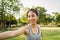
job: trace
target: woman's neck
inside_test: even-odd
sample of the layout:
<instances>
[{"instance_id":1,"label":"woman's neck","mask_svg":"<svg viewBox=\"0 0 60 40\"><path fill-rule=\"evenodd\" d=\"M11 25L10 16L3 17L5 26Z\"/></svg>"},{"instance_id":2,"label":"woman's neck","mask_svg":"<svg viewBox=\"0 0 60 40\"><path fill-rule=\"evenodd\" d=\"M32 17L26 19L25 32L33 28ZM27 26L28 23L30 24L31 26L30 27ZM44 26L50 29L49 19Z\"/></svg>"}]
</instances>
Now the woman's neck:
<instances>
[{"instance_id":1,"label":"woman's neck","mask_svg":"<svg viewBox=\"0 0 60 40\"><path fill-rule=\"evenodd\" d=\"M30 24L31 27L34 28L36 27L36 24Z\"/></svg>"}]
</instances>

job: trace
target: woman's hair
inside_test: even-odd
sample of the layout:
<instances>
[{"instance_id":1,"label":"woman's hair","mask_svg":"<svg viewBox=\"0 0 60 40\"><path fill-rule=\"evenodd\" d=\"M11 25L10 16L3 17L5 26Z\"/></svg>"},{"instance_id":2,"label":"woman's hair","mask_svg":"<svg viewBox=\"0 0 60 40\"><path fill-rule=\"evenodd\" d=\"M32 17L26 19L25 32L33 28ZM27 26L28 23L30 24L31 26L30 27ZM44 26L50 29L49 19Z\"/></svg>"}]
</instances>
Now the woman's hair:
<instances>
[{"instance_id":1,"label":"woman's hair","mask_svg":"<svg viewBox=\"0 0 60 40\"><path fill-rule=\"evenodd\" d=\"M38 17L38 13L37 9L32 9L34 8L30 9L29 9L27 13L27 15L28 17L28 13L31 11L34 12Z\"/></svg>"}]
</instances>

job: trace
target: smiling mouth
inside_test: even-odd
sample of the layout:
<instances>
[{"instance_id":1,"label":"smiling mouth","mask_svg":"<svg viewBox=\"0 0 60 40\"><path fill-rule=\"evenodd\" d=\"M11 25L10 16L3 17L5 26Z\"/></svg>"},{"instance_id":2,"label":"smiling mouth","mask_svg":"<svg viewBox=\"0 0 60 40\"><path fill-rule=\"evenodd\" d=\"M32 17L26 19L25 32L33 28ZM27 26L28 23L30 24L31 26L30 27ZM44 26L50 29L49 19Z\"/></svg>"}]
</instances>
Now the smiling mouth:
<instances>
[{"instance_id":1,"label":"smiling mouth","mask_svg":"<svg viewBox=\"0 0 60 40\"><path fill-rule=\"evenodd\" d=\"M33 23L34 21L35 20L31 20L29 21Z\"/></svg>"}]
</instances>

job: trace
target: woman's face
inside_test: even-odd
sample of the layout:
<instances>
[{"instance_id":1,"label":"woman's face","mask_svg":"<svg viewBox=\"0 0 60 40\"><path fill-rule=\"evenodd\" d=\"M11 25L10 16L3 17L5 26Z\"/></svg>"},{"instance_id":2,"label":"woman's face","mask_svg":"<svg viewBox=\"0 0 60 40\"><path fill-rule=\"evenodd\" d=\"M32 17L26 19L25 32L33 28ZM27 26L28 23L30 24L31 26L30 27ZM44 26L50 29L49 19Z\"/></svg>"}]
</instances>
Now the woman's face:
<instances>
[{"instance_id":1,"label":"woman's face","mask_svg":"<svg viewBox=\"0 0 60 40\"><path fill-rule=\"evenodd\" d=\"M29 23L33 25L37 23L38 17L35 13L36 12L29 11L28 15L28 19Z\"/></svg>"}]
</instances>

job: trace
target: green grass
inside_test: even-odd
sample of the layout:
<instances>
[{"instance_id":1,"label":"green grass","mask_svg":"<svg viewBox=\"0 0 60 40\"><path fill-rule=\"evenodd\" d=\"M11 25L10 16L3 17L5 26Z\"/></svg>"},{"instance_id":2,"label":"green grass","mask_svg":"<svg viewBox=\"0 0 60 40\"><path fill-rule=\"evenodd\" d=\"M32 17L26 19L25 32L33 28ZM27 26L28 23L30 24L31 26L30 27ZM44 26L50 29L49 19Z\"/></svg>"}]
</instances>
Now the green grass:
<instances>
[{"instance_id":1,"label":"green grass","mask_svg":"<svg viewBox=\"0 0 60 40\"><path fill-rule=\"evenodd\" d=\"M42 36L41 40L60 40L60 30L56 29L58 30L50 30L52 29L48 30L42 29L43 38ZM5 39L6 40L25 40L25 36L24 35L20 35L22 36L19 36L11 38Z\"/></svg>"},{"instance_id":2,"label":"green grass","mask_svg":"<svg viewBox=\"0 0 60 40\"><path fill-rule=\"evenodd\" d=\"M43 40L60 40L60 30L44 30L42 31L43 33Z\"/></svg>"},{"instance_id":3,"label":"green grass","mask_svg":"<svg viewBox=\"0 0 60 40\"><path fill-rule=\"evenodd\" d=\"M25 40L25 39L24 35L20 35L22 36L19 36L11 38L5 39L6 40Z\"/></svg>"}]
</instances>

